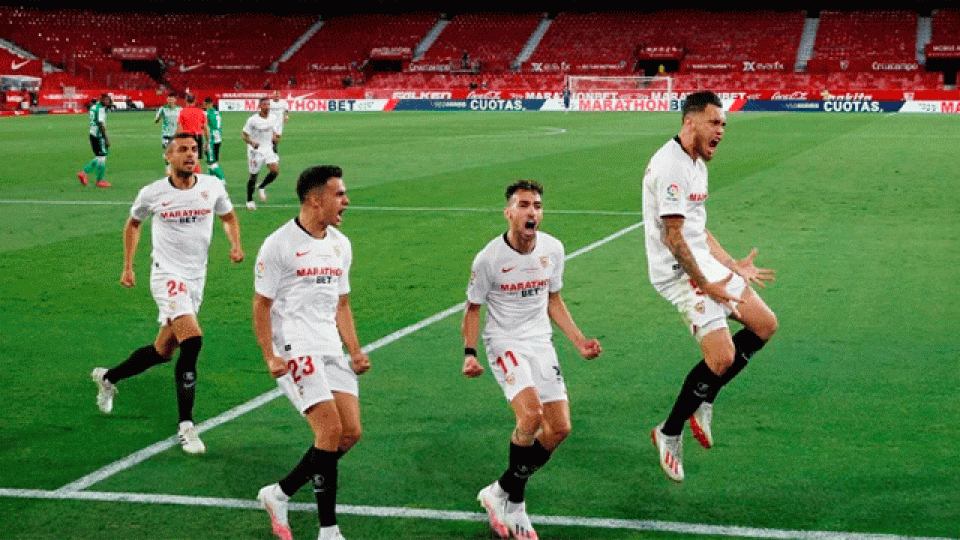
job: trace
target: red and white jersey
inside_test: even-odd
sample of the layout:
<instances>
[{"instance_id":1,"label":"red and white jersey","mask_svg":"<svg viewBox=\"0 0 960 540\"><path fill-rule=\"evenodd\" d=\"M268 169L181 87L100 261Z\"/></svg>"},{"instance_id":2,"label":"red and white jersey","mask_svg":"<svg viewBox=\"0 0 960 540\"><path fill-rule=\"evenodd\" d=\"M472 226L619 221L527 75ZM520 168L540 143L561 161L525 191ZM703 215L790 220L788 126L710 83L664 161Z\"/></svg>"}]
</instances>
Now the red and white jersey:
<instances>
[{"instance_id":1,"label":"red and white jersey","mask_svg":"<svg viewBox=\"0 0 960 540\"><path fill-rule=\"evenodd\" d=\"M565 256L562 243L554 237L542 232L537 232L535 247L530 253L522 254L513 249L508 243L505 234L494 239L475 257L466 293L469 303L487 305L486 321L483 333L483 339L506 338L522 340L548 337L552 335L552 328L547 310L549 293L561 290Z\"/></svg>"},{"instance_id":2,"label":"red and white jersey","mask_svg":"<svg viewBox=\"0 0 960 540\"><path fill-rule=\"evenodd\" d=\"M169 177L162 178L142 188L139 192L130 210L131 217L144 222L152 213L152 257L154 268L180 276L187 279L204 278L206 274L209 248L215 214L221 216L233 211L233 205L221 181L214 176L197 174L195 183L190 189L180 189L174 186Z\"/></svg>"},{"instance_id":3,"label":"red and white jersey","mask_svg":"<svg viewBox=\"0 0 960 540\"><path fill-rule=\"evenodd\" d=\"M675 137L662 146L652 157L644 174L642 189L642 208L649 277L652 283L658 290L666 284L682 277L684 271L663 240L666 228L661 217L672 215L684 216L682 234L701 270L710 282L723 279L730 271L716 260L711 254L707 243L705 202L708 197L708 174L706 165L702 159L693 160L682 148L679 139Z\"/></svg>"},{"instance_id":4,"label":"red and white jersey","mask_svg":"<svg viewBox=\"0 0 960 540\"><path fill-rule=\"evenodd\" d=\"M258 113L251 116L246 121L242 131L247 134L251 141L255 142L261 147L271 147L273 142L273 137L276 131L276 122L274 118L269 116L265 118Z\"/></svg>"},{"instance_id":5,"label":"red and white jersey","mask_svg":"<svg viewBox=\"0 0 960 540\"><path fill-rule=\"evenodd\" d=\"M274 346L279 354L286 350L309 350L325 354L342 355L342 344L336 324L336 314L340 296L350 293L349 272L352 260L351 244L347 237L334 227L327 227L324 238L318 239L310 235L295 217L266 238L260 249L255 266L255 292L273 300L271 319Z\"/></svg>"}]
</instances>

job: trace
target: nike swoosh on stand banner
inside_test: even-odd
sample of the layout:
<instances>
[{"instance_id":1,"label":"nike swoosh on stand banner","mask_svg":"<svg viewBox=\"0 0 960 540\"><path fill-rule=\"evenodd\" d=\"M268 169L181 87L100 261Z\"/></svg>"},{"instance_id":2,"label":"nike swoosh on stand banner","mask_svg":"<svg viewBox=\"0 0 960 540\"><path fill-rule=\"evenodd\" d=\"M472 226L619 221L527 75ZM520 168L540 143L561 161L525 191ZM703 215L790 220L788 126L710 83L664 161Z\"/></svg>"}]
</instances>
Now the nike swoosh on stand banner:
<instances>
[{"instance_id":1,"label":"nike swoosh on stand banner","mask_svg":"<svg viewBox=\"0 0 960 540\"><path fill-rule=\"evenodd\" d=\"M28 64L33 60L29 59L28 59L18 63L17 61L11 61L11 69L14 71L20 70L20 69Z\"/></svg>"}]
</instances>

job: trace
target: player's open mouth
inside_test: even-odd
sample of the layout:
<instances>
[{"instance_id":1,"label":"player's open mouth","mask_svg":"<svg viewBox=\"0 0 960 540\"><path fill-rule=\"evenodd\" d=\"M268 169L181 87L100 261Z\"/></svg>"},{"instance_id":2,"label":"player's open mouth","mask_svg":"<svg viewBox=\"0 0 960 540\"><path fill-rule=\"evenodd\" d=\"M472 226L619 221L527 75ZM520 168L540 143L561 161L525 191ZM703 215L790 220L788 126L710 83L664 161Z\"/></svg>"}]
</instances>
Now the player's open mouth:
<instances>
[{"instance_id":1,"label":"player's open mouth","mask_svg":"<svg viewBox=\"0 0 960 540\"><path fill-rule=\"evenodd\" d=\"M709 145L711 148L715 148L719 145L720 141L720 139L716 138L718 139L713 139L709 141Z\"/></svg>"},{"instance_id":2,"label":"player's open mouth","mask_svg":"<svg viewBox=\"0 0 960 540\"><path fill-rule=\"evenodd\" d=\"M537 225L536 221L532 220L528 220L527 222L526 220L524 227L528 230L536 230L537 226Z\"/></svg>"}]
</instances>

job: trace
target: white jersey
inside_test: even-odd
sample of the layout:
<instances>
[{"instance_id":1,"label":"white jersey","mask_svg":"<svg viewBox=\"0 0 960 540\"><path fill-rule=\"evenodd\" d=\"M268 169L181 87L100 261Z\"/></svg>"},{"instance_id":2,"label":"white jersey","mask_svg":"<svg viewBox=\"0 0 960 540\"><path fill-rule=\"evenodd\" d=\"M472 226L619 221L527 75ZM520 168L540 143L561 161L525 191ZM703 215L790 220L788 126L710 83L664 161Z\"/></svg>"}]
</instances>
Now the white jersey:
<instances>
[{"instance_id":1,"label":"white jersey","mask_svg":"<svg viewBox=\"0 0 960 540\"><path fill-rule=\"evenodd\" d=\"M548 312L548 294L561 290L564 265L564 248L560 241L546 233L537 232L534 250L527 254L520 254L508 244L505 234L494 239L474 258L466 297L471 304L487 304L486 322L483 334L484 339L507 338L521 340L547 338L553 334Z\"/></svg>"},{"instance_id":2,"label":"white jersey","mask_svg":"<svg viewBox=\"0 0 960 540\"><path fill-rule=\"evenodd\" d=\"M269 103L269 115L273 120L276 126L278 133L282 131L286 114L287 114L287 106L285 101L281 99L271 99Z\"/></svg>"},{"instance_id":3,"label":"white jersey","mask_svg":"<svg viewBox=\"0 0 960 540\"><path fill-rule=\"evenodd\" d=\"M705 202L708 197L708 176L706 164L702 159L693 160L683 149L678 138L674 138L661 147L652 157L644 174L642 189L642 206L649 277L655 288L660 289L683 276L684 271L663 240L666 228L662 220L663 216L676 215L684 217L682 234L704 276L711 282L722 279L731 272L712 256L707 243Z\"/></svg>"},{"instance_id":4,"label":"white jersey","mask_svg":"<svg viewBox=\"0 0 960 540\"><path fill-rule=\"evenodd\" d=\"M264 118L258 113L248 118L242 130L243 132L247 134L251 141L256 143L261 147L271 147L273 142L273 137L276 132L275 121L270 117Z\"/></svg>"},{"instance_id":5,"label":"white jersey","mask_svg":"<svg viewBox=\"0 0 960 540\"><path fill-rule=\"evenodd\" d=\"M292 219L268 237L260 248L255 267L255 292L273 300L271 319L274 346L278 354L292 350L310 350L332 355L342 355L342 344L336 324L336 315L340 296L350 293L349 272L352 260L352 249L349 239L334 227L327 227L325 237L318 240L305 231L297 219Z\"/></svg>"},{"instance_id":6,"label":"white jersey","mask_svg":"<svg viewBox=\"0 0 960 540\"><path fill-rule=\"evenodd\" d=\"M215 214L221 216L233 211L233 206L222 182L214 176L197 174L195 183L190 189L178 189L167 176L141 188L130 210L130 216L139 221L144 221L152 214L152 256L153 269L174 274L186 279L205 278L206 274L209 248Z\"/></svg>"}]
</instances>

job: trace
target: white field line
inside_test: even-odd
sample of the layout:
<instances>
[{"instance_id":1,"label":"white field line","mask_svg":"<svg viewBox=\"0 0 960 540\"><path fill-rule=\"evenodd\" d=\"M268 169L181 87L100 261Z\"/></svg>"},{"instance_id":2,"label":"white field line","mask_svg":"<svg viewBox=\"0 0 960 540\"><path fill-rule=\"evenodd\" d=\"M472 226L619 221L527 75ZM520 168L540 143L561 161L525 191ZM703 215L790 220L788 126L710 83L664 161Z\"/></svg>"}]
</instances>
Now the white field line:
<instances>
[{"instance_id":1,"label":"white field line","mask_svg":"<svg viewBox=\"0 0 960 540\"><path fill-rule=\"evenodd\" d=\"M954 538L904 536L889 534L823 531L804 531L647 520L534 515L530 514L532 524L543 525L674 533L681 534L783 540L959 540ZM260 504L253 499L230 499L226 498L120 492L99 492L93 491L75 492L0 488L0 497L32 499L76 500L102 502L178 505L184 506L260 510ZM408 518L437 520L486 522L486 513L432 509L337 504L337 514L385 518ZM293 511L315 513L316 504L292 502L288 508Z\"/></svg>"},{"instance_id":2,"label":"white field line","mask_svg":"<svg viewBox=\"0 0 960 540\"><path fill-rule=\"evenodd\" d=\"M402 207L380 206L354 206L350 205L349 210L366 211L402 212L410 211L417 212L429 211L442 212L498 213L502 212L503 208L453 207ZM22 205L97 206L129 206L131 201L93 201L49 200L7 199L0 199L0 204ZM548 209L548 213L580 215L640 216L640 212L566 209ZM258 209L282 209L299 208L299 205L291 204L258 204Z\"/></svg>"},{"instance_id":3,"label":"white field line","mask_svg":"<svg viewBox=\"0 0 960 540\"><path fill-rule=\"evenodd\" d=\"M83 490L175 446L177 442L177 436L171 436L84 476L59 488L58 492L74 492ZM209 419L197 425L197 433L202 433L232 420L271 401L283 393L278 389L274 389L217 416ZM464 309L464 303L459 303L405 328L399 330L364 346L363 350L369 353L400 339L423 328L446 318ZM567 255L566 259L570 260L605 244L642 226L641 221Z\"/></svg>"}]
</instances>

